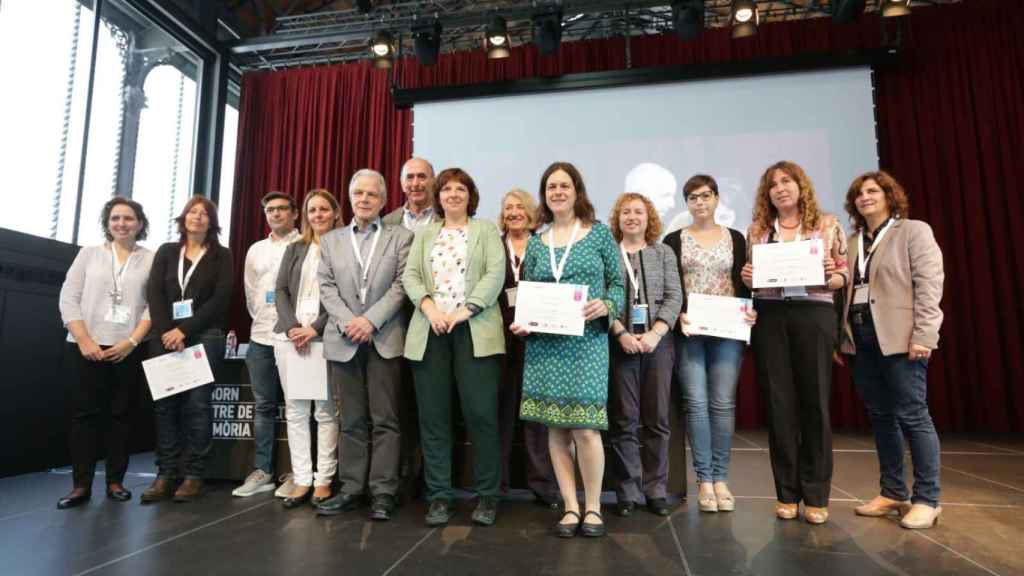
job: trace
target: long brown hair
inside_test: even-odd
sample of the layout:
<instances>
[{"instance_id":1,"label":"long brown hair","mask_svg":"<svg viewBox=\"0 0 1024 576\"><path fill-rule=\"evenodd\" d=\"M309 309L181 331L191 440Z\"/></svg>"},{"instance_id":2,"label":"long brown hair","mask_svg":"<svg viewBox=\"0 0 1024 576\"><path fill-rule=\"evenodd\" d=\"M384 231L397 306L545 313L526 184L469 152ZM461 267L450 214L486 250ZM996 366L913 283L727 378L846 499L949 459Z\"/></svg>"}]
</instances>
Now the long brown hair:
<instances>
[{"instance_id":1,"label":"long brown hair","mask_svg":"<svg viewBox=\"0 0 1024 576\"><path fill-rule=\"evenodd\" d=\"M756 196L752 220L752 237L758 237L773 229L773 225L778 216L778 211L772 203L769 194L772 184L772 179L776 171L782 171L796 182L800 191L798 204L802 219L801 225L805 231L816 230L823 214L820 209L816 196L814 185L803 169L796 163L789 161L780 161L768 167L761 177Z\"/></svg>"},{"instance_id":2,"label":"long brown hair","mask_svg":"<svg viewBox=\"0 0 1024 576\"><path fill-rule=\"evenodd\" d=\"M178 226L179 238L179 244L184 245L187 241L187 233L185 227L185 222L186 216L193 207L197 204L202 204L207 213L209 221L209 226L203 242L203 246L219 246L219 235L221 228L219 224L218 209L216 204L204 196L197 195L190 198L178 216L174 219Z\"/></svg>"},{"instance_id":3,"label":"long brown hair","mask_svg":"<svg viewBox=\"0 0 1024 576\"><path fill-rule=\"evenodd\" d=\"M559 161L552 163L542 174L539 187L540 206L539 211L540 223L547 224L554 221L554 215L546 203L546 182L553 173L560 170L566 172L572 181L576 194L576 200L574 204L574 215L585 224L591 224L596 220L594 208L587 195L582 175L572 163Z\"/></svg>"},{"instance_id":4,"label":"long brown hair","mask_svg":"<svg viewBox=\"0 0 1024 576\"><path fill-rule=\"evenodd\" d=\"M875 181L885 194L886 202L891 215L897 218L906 218L909 214L909 200L904 189L889 173L880 170L865 173L855 178L850 185L846 196L845 209L850 218L855 230L860 231L866 229L866 221L856 208L855 201L864 183L870 180Z\"/></svg>"},{"instance_id":5,"label":"long brown hair","mask_svg":"<svg viewBox=\"0 0 1024 576\"><path fill-rule=\"evenodd\" d=\"M337 228L341 220L341 215L340 206L336 198L326 189L313 189L308 192L302 203L301 218L301 241L306 244L310 244L313 242L314 232L308 220L308 207L310 200L317 197L325 199L332 208L335 215L332 229Z\"/></svg>"}]
</instances>

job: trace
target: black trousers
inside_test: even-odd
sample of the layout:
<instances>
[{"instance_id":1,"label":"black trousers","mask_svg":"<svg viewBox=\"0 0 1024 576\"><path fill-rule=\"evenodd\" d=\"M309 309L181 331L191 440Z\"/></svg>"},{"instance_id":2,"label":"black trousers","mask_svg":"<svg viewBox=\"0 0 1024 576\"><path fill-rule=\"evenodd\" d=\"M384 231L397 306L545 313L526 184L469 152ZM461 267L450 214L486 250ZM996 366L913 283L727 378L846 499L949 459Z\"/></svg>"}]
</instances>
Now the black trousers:
<instances>
[{"instance_id":1,"label":"black trousers","mask_svg":"<svg viewBox=\"0 0 1024 576\"><path fill-rule=\"evenodd\" d=\"M131 413L136 401L139 387L143 381L141 368L142 352L137 348L120 363L89 361L82 356L77 344L69 343L67 349L77 366L79 373L79 380L70 384L71 420L69 443L73 470L73 483L76 488L91 489L99 453L100 437L104 438L106 484L122 483L127 469L129 460L128 439L131 429Z\"/></svg>"},{"instance_id":2,"label":"black trousers","mask_svg":"<svg viewBox=\"0 0 1024 576\"><path fill-rule=\"evenodd\" d=\"M802 501L808 506L823 507L828 505L833 467L832 452L832 435L829 410L832 375L832 355L835 348L838 328L833 304L805 301L779 301L755 300L758 317L752 336L759 383L767 404L770 457L778 501L797 504Z\"/></svg>"}]
</instances>

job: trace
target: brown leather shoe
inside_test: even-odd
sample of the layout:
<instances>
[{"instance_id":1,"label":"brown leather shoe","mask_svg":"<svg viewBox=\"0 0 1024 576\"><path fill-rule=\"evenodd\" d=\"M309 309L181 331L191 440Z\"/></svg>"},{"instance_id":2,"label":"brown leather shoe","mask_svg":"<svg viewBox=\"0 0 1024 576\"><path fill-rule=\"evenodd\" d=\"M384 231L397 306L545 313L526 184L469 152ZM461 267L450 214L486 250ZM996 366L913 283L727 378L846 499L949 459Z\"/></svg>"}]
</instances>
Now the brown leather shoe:
<instances>
[{"instance_id":1,"label":"brown leather shoe","mask_svg":"<svg viewBox=\"0 0 1024 576\"><path fill-rule=\"evenodd\" d=\"M155 502L167 499L171 496L173 489L171 481L168 478L158 477L142 494L139 501L144 504Z\"/></svg>"},{"instance_id":2,"label":"brown leather shoe","mask_svg":"<svg viewBox=\"0 0 1024 576\"><path fill-rule=\"evenodd\" d=\"M855 514L868 517L880 517L892 514L896 514L901 516L909 512L911 505L909 501L901 501L892 499L879 495L868 502L855 508Z\"/></svg>"},{"instance_id":3,"label":"brown leather shoe","mask_svg":"<svg viewBox=\"0 0 1024 576\"><path fill-rule=\"evenodd\" d=\"M181 503L191 502L201 496L203 483L201 479L191 478L186 478L174 493L173 501Z\"/></svg>"}]
</instances>

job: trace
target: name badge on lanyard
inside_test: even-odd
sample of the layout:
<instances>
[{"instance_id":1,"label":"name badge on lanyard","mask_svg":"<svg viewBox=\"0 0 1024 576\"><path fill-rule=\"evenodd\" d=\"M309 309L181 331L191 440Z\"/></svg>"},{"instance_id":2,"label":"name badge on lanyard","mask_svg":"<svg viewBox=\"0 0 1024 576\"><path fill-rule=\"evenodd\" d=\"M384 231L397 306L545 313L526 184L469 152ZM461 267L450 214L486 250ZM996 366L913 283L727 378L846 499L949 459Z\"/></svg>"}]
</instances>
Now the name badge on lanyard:
<instances>
[{"instance_id":1,"label":"name badge on lanyard","mask_svg":"<svg viewBox=\"0 0 1024 576\"><path fill-rule=\"evenodd\" d=\"M299 300L297 308L297 316L315 319L319 314L319 309L320 305L319 298L314 296L302 296Z\"/></svg>"},{"instance_id":2,"label":"name badge on lanyard","mask_svg":"<svg viewBox=\"0 0 1024 576\"><path fill-rule=\"evenodd\" d=\"M782 296L785 298L802 297L809 296L805 286L791 286L782 288ZM778 219L775 219L774 226L776 232L776 236L779 242L783 242ZM802 234L798 228L794 241L798 242L802 240Z\"/></svg>"},{"instance_id":3,"label":"name badge on lanyard","mask_svg":"<svg viewBox=\"0 0 1024 576\"><path fill-rule=\"evenodd\" d=\"M855 286L854 287L854 292L852 302L852 304L867 304L869 301L869 289L868 284L860 284Z\"/></svg>"},{"instance_id":4,"label":"name badge on lanyard","mask_svg":"<svg viewBox=\"0 0 1024 576\"><path fill-rule=\"evenodd\" d=\"M269 305L275 305L275 290L267 290L265 293L265 303Z\"/></svg>"},{"instance_id":5,"label":"name badge on lanyard","mask_svg":"<svg viewBox=\"0 0 1024 576\"><path fill-rule=\"evenodd\" d=\"M855 286L855 290L853 300L853 304L865 304L869 302L868 277L868 265L874 253L880 244L885 235L896 220L890 218L885 225L877 232L870 248L865 255L864 242L864 233L862 230L858 236L858 246L857 263L858 273L861 283Z\"/></svg>"},{"instance_id":6,"label":"name badge on lanyard","mask_svg":"<svg viewBox=\"0 0 1024 576\"><path fill-rule=\"evenodd\" d=\"M104 317L104 321L125 326L130 320L130 312L128 307L124 302L124 276L134 254L134 252L130 254L124 263L118 271L116 259L116 248L111 244L112 269L113 287L111 294L111 306Z\"/></svg>"},{"instance_id":7,"label":"name badge on lanyard","mask_svg":"<svg viewBox=\"0 0 1024 576\"><path fill-rule=\"evenodd\" d=\"M370 267L375 254L375 250L382 231L382 227L378 222L376 233L375 231L368 255L364 263L361 252L356 240L356 228L353 222L350 238L351 245L360 270L359 281L359 294L360 302L365 304L368 292L368 279Z\"/></svg>"},{"instance_id":8,"label":"name badge on lanyard","mask_svg":"<svg viewBox=\"0 0 1024 576\"><path fill-rule=\"evenodd\" d=\"M641 333L646 331L648 318L649 306L640 302L640 279L633 267L624 245L620 243L620 251L622 256L623 262L633 293L630 300L631 304L630 309L630 320L631 330L635 333ZM638 252L638 259L642 257Z\"/></svg>"},{"instance_id":9,"label":"name badge on lanyard","mask_svg":"<svg viewBox=\"0 0 1024 576\"><path fill-rule=\"evenodd\" d=\"M178 279L182 300L172 303L172 316L174 320L180 320L189 318L193 316L193 299L186 299L184 298L188 284L192 276L206 252L205 247L200 253L187 272L184 271L184 264L186 247L182 246L179 254L178 275Z\"/></svg>"}]
</instances>

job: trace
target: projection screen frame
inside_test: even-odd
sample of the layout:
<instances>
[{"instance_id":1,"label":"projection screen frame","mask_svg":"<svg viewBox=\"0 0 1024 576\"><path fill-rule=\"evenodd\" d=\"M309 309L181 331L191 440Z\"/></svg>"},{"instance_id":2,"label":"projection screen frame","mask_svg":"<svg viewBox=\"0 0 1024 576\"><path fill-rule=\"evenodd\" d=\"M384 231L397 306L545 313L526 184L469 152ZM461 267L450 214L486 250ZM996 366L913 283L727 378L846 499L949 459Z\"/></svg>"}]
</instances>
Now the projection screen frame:
<instances>
[{"instance_id":1,"label":"projection screen frame","mask_svg":"<svg viewBox=\"0 0 1024 576\"><path fill-rule=\"evenodd\" d=\"M416 103L577 90L675 82L693 80L726 78L865 66L870 66L874 70L893 63L898 59L899 51L895 47L851 50L837 53L818 53L776 58L658 67L650 67L588 73L580 73L546 77L538 77L509 81L421 88L392 88L393 99L397 108L410 108Z\"/></svg>"}]
</instances>

